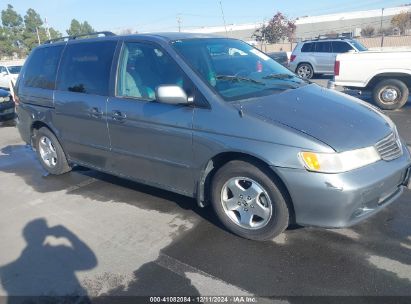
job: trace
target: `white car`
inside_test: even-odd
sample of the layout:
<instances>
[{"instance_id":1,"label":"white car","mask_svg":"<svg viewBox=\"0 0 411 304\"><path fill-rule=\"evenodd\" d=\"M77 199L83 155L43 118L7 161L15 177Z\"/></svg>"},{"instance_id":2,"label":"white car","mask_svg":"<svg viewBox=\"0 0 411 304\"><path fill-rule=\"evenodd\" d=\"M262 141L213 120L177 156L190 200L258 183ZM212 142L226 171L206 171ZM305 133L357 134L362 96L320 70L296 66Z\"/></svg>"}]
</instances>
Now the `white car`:
<instances>
[{"instance_id":1,"label":"white car","mask_svg":"<svg viewBox=\"0 0 411 304\"><path fill-rule=\"evenodd\" d=\"M332 88L336 85L358 90L371 92L376 105L383 109L392 110L400 108L408 101L411 84L411 50L403 50L399 51L368 51L364 52L339 54L336 58L334 70L334 80L329 82L328 87Z\"/></svg>"},{"instance_id":2,"label":"white car","mask_svg":"<svg viewBox=\"0 0 411 304\"><path fill-rule=\"evenodd\" d=\"M335 59L338 54L350 52L360 52L368 50L363 45L354 39L342 38L322 38L320 39L310 40L299 42L293 51L290 58L289 69L302 78L308 79L312 78L315 74L327 74L331 75L335 72L333 71Z\"/></svg>"},{"instance_id":3,"label":"white car","mask_svg":"<svg viewBox=\"0 0 411 304\"><path fill-rule=\"evenodd\" d=\"M0 65L0 88L7 89L9 89L9 86L10 80L16 81L22 67L21 65L8 65L10 66L4 65Z\"/></svg>"}]
</instances>

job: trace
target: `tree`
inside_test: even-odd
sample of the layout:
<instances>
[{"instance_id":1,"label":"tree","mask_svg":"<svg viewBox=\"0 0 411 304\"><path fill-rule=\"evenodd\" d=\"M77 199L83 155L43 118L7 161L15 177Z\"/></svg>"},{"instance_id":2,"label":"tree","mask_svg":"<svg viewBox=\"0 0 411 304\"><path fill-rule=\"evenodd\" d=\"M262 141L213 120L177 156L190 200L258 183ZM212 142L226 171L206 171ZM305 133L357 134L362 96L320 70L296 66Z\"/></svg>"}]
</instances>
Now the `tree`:
<instances>
[{"instance_id":1,"label":"tree","mask_svg":"<svg viewBox=\"0 0 411 304\"><path fill-rule=\"evenodd\" d=\"M12 56L15 54L22 55L24 51L22 48L22 35L24 27L22 18L14 9L12 5L8 4L7 9L1 11L1 20L3 26L1 30L0 48L2 51L3 56Z\"/></svg>"},{"instance_id":2,"label":"tree","mask_svg":"<svg viewBox=\"0 0 411 304\"><path fill-rule=\"evenodd\" d=\"M50 37L51 39L55 39L60 37L63 35L60 32L51 27L49 29Z\"/></svg>"},{"instance_id":3,"label":"tree","mask_svg":"<svg viewBox=\"0 0 411 304\"><path fill-rule=\"evenodd\" d=\"M88 34L95 32L95 31L90 24L86 21L85 21L82 23L75 19L72 19L70 26L71 27L67 30L67 34L71 36L77 35Z\"/></svg>"},{"instance_id":4,"label":"tree","mask_svg":"<svg viewBox=\"0 0 411 304\"><path fill-rule=\"evenodd\" d=\"M290 40L293 36L296 29L295 22L290 20L278 11L268 23L267 25L263 24L261 28L257 29L252 36L255 37L257 41L265 41L269 43L277 43L282 40L286 39Z\"/></svg>"},{"instance_id":5,"label":"tree","mask_svg":"<svg viewBox=\"0 0 411 304\"><path fill-rule=\"evenodd\" d=\"M34 9L30 8L27 11L25 17L24 15L24 19L25 31L34 33L37 31L35 30L39 28L43 25L43 21L42 21L40 16Z\"/></svg>"},{"instance_id":6,"label":"tree","mask_svg":"<svg viewBox=\"0 0 411 304\"><path fill-rule=\"evenodd\" d=\"M406 28L407 30L410 26L411 28L411 15L407 12L401 12L393 17L391 21L391 24L394 26L399 28L400 32L400 34L405 34Z\"/></svg>"},{"instance_id":7,"label":"tree","mask_svg":"<svg viewBox=\"0 0 411 304\"><path fill-rule=\"evenodd\" d=\"M28 52L32 49L42 41L47 40L46 31L42 28L43 22L39 14L32 8L28 9L24 18L24 23L25 27L23 33L23 42Z\"/></svg>"},{"instance_id":8,"label":"tree","mask_svg":"<svg viewBox=\"0 0 411 304\"><path fill-rule=\"evenodd\" d=\"M386 27L388 28L383 28L378 30L378 34L381 35L388 36L393 34L394 32L394 28L392 27Z\"/></svg>"},{"instance_id":9,"label":"tree","mask_svg":"<svg viewBox=\"0 0 411 304\"><path fill-rule=\"evenodd\" d=\"M2 10L1 14L1 18L3 27L10 28L21 28L23 24L23 20L21 16L15 11L12 5L8 4L7 8L6 10Z\"/></svg>"},{"instance_id":10,"label":"tree","mask_svg":"<svg viewBox=\"0 0 411 304\"><path fill-rule=\"evenodd\" d=\"M364 37L372 37L375 33L375 28L369 25L367 26L362 29L361 30L361 36Z\"/></svg>"},{"instance_id":11,"label":"tree","mask_svg":"<svg viewBox=\"0 0 411 304\"><path fill-rule=\"evenodd\" d=\"M0 27L0 57L8 56L12 56L16 49L15 44L14 46L13 40L11 36L11 30L7 28L3 27Z\"/></svg>"},{"instance_id":12,"label":"tree","mask_svg":"<svg viewBox=\"0 0 411 304\"><path fill-rule=\"evenodd\" d=\"M87 34L95 32L95 31L90 24L86 21L85 20L81 26L81 29L83 34Z\"/></svg>"},{"instance_id":13,"label":"tree","mask_svg":"<svg viewBox=\"0 0 411 304\"><path fill-rule=\"evenodd\" d=\"M71 27L67 30L67 34L71 36L76 35L81 33L81 24L78 20L74 19L72 19L70 26Z\"/></svg>"},{"instance_id":14,"label":"tree","mask_svg":"<svg viewBox=\"0 0 411 304\"><path fill-rule=\"evenodd\" d=\"M134 33L138 33L137 32L133 32L135 31L131 28L126 28L121 30L117 33L120 35L130 35Z\"/></svg>"}]
</instances>

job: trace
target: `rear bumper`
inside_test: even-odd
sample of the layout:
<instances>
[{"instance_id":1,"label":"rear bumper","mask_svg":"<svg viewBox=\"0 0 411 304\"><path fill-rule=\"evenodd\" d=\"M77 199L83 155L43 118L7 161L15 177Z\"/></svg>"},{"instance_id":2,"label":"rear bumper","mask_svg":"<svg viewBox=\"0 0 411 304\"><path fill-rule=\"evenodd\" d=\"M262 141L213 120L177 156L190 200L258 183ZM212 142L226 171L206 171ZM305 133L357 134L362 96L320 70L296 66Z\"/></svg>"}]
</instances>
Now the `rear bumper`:
<instances>
[{"instance_id":1,"label":"rear bumper","mask_svg":"<svg viewBox=\"0 0 411 304\"><path fill-rule=\"evenodd\" d=\"M403 192L409 180L409 170L411 163L410 156L406 146L403 146L403 155L397 159L389 162L381 161L371 165L348 172L337 174L326 174L309 172L301 169L273 168L286 184L292 200L295 212L296 222L301 225L316 226L335 228L351 226L365 219L381 210L396 200Z\"/></svg>"}]
</instances>

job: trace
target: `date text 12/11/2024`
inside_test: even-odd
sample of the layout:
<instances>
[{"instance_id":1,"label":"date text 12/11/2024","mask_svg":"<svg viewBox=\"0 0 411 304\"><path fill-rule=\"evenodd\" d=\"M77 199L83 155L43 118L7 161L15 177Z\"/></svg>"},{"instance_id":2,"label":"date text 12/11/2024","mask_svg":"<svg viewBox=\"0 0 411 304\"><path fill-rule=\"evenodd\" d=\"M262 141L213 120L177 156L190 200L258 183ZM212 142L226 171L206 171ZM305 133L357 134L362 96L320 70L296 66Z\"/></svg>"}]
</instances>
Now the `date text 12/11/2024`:
<instances>
[{"instance_id":1,"label":"date text 12/11/2024","mask_svg":"<svg viewBox=\"0 0 411 304\"><path fill-rule=\"evenodd\" d=\"M150 303L258 303L257 297L247 296L202 296L190 297L190 296L164 296L160 297L150 297Z\"/></svg>"}]
</instances>

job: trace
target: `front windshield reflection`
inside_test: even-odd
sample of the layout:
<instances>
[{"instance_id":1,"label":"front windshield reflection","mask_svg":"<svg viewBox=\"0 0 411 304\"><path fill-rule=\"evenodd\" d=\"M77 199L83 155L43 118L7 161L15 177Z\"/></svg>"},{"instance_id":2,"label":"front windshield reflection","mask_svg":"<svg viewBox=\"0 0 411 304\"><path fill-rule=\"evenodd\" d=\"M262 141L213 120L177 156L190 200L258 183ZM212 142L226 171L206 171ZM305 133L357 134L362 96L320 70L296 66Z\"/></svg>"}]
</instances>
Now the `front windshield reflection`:
<instances>
[{"instance_id":1,"label":"front windshield reflection","mask_svg":"<svg viewBox=\"0 0 411 304\"><path fill-rule=\"evenodd\" d=\"M308 83L300 78L284 67L263 53L249 45L239 40L222 38L216 38L214 39L207 38L203 39L191 39L174 41L173 46L182 56L187 62L221 97L227 101L239 100L248 98L273 94L286 90L297 88Z\"/></svg>"}]
</instances>

